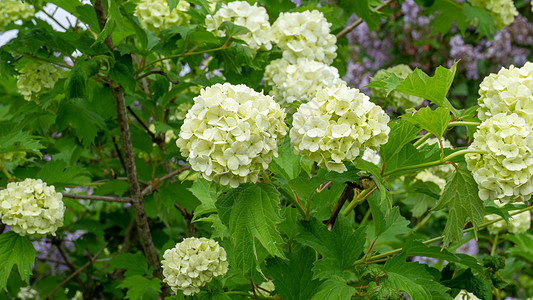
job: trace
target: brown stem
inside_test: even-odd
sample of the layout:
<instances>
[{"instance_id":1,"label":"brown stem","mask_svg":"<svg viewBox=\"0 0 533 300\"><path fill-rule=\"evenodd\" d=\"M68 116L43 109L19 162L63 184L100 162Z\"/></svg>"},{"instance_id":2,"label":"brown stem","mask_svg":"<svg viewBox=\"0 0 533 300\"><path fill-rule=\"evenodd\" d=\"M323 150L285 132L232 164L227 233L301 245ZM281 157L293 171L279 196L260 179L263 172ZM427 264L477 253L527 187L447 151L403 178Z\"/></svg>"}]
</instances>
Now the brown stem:
<instances>
[{"instance_id":1,"label":"brown stem","mask_svg":"<svg viewBox=\"0 0 533 300\"><path fill-rule=\"evenodd\" d=\"M359 18L351 24L346 26L343 30L336 35L337 40L345 36L354 29L358 26L363 22L363 19ZM388 0L379 6L374 10L379 11L383 9L396 0Z\"/></svg>"},{"instance_id":2,"label":"brown stem","mask_svg":"<svg viewBox=\"0 0 533 300\"><path fill-rule=\"evenodd\" d=\"M347 199L350 198L350 195L353 195L353 190L358 186L354 183L350 182L348 182L345 187L345 188L338 201L330 217L325 223L329 230L333 230L332 229L337 218L339 213Z\"/></svg>"},{"instance_id":3,"label":"brown stem","mask_svg":"<svg viewBox=\"0 0 533 300\"><path fill-rule=\"evenodd\" d=\"M154 70L147 72L137 78L137 79L141 79L153 74L159 74L164 76L173 84L178 84L181 82L178 80L176 81L171 79L169 75L163 70Z\"/></svg>"},{"instance_id":4,"label":"brown stem","mask_svg":"<svg viewBox=\"0 0 533 300\"><path fill-rule=\"evenodd\" d=\"M132 201L132 199L127 197L122 197L102 196L86 195L74 194L66 193L62 193L63 197L65 197L73 199L77 199L94 200L100 201L117 202L121 202L128 203Z\"/></svg>"},{"instance_id":5,"label":"brown stem","mask_svg":"<svg viewBox=\"0 0 533 300\"><path fill-rule=\"evenodd\" d=\"M153 142L157 143L158 142L158 138L156 136L153 132L149 130L149 128L143 121L133 110L129 105L127 108L127 109L141 125L150 136Z\"/></svg>"},{"instance_id":6,"label":"brown stem","mask_svg":"<svg viewBox=\"0 0 533 300\"><path fill-rule=\"evenodd\" d=\"M163 181L173 177L182 172L186 170L190 169L190 166L186 166L179 169L173 171L161 177L162 178L155 179L142 191L142 195L143 197L145 196L153 190L157 185Z\"/></svg>"},{"instance_id":7,"label":"brown stem","mask_svg":"<svg viewBox=\"0 0 533 300\"><path fill-rule=\"evenodd\" d=\"M115 137L112 137L112 142L113 140L114 147L116 151L122 166L125 170L126 168L123 156L119 148Z\"/></svg>"},{"instance_id":8,"label":"brown stem","mask_svg":"<svg viewBox=\"0 0 533 300\"><path fill-rule=\"evenodd\" d=\"M187 210L177 203L174 203L174 206L178 209L185 219L187 224L187 237L193 237L195 232L195 227L193 222L192 221L193 217L194 219L194 213L189 213Z\"/></svg>"},{"instance_id":9,"label":"brown stem","mask_svg":"<svg viewBox=\"0 0 533 300\"><path fill-rule=\"evenodd\" d=\"M120 133L122 148L124 155L125 168L128 179L129 186L135 218L140 239L148 264L153 267L154 275L159 278L162 278L162 271L158 256L152 239L147 217L144 207L143 198L140 188L137 173L127 114L124 96L120 86L110 80L109 86L111 90L113 97L117 115L117 121ZM104 4L102 0L96 0L94 6L101 30L103 30L107 21ZM104 40L111 52L115 48L110 35Z\"/></svg>"}]
</instances>

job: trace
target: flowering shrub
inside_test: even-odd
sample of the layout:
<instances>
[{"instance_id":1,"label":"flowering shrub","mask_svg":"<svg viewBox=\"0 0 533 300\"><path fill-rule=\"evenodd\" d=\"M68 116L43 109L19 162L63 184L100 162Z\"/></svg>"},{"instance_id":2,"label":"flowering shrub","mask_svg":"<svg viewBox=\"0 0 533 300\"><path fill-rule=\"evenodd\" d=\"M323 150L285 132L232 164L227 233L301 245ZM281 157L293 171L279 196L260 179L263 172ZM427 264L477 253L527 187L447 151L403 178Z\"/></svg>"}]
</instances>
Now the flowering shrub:
<instances>
[{"instance_id":1,"label":"flowering shrub","mask_svg":"<svg viewBox=\"0 0 533 300\"><path fill-rule=\"evenodd\" d=\"M518 213L511 218L510 217L508 225L504 220L497 221L488 226L488 231L492 234L496 234L507 228L509 232L514 233L523 233L528 231L531 227L531 214L529 211L521 212L517 211L511 211L511 213ZM494 221L500 219L497 215L485 215L485 221L489 222ZM501 206L505 204L499 201L495 201L496 205Z\"/></svg>"},{"instance_id":2,"label":"flowering shrub","mask_svg":"<svg viewBox=\"0 0 533 300\"><path fill-rule=\"evenodd\" d=\"M21 182L13 183L9 183L6 189L0 191L0 218L3 224L10 225L15 232L21 235L29 235L42 236L48 234L55 235L57 229L63 225L63 221L65 209L62 199L62 194L56 192L54 186L49 186L41 180L29 178Z\"/></svg>"},{"instance_id":3,"label":"flowering shrub","mask_svg":"<svg viewBox=\"0 0 533 300\"><path fill-rule=\"evenodd\" d=\"M52 89L59 78L63 77L61 70L49 63L46 63L34 61L28 61L20 71L20 75L18 76L17 87L21 95L28 101L37 99L38 95Z\"/></svg>"},{"instance_id":4,"label":"flowering shrub","mask_svg":"<svg viewBox=\"0 0 533 300\"><path fill-rule=\"evenodd\" d=\"M0 31L6 26L18 20L26 20L32 17L35 13L34 9L27 3L19 2L15 0L2 0L0 3Z\"/></svg>"},{"instance_id":5,"label":"flowering shrub","mask_svg":"<svg viewBox=\"0 0 533 300\"><path fill-rule=\"evenodd\" d=\"M226 259L226 252L216 241L205 238L186 238L171 249L165 251L162 261L164 280L174 291L182 290L185 295L191 295L199 292L201 287L212 280L213 277L226 275L228 268L228 263Z\"/></svg>"},{"instance_id":6,"label":"flowering shrub","mask_svg":"<svg viewBox=\"0 0 533 300\"><path fill-rule=\"evenodd\" d=\"M468 0L472 5L486 8L492 16L497 27L500 28L506 27L512 23L514 19L514 17L518 15L518 12L512 0Z\"/></svg>"},{"instance_id":7,"label":"flowering shrub","mask_svg":"<svg viewBox=\"0 0 533 300\"><path fill-rule=\"evenodd\" d=\"M271 97L258 93L243 85L233 85L226 83L212 86L202 90L199 96L194 99L195 103L188 113L181 129L177 145L181 150L182 155L187 157L193 169L200 172L203 178L216 181L223 185L229 185L236 188L240 183L251 182L257 182L259 173L267 168L273 156L277 156L277 149L282 137L286 134L287 128L284 122L285 113Z\"/></svg>"},{"instance_id":8,"label":"flowering shrub","mask_svg":"<svg viewBox=\"0 0 533 300\"><path fill-rule=\"evenodd\" d=\"M421 105L424 99L419 97L414 96L395 91L387 95L385 89L381 88L372 88L372 95L375 100L380 100L384 106L389 106L393 108L397 111L403 111L410 108L414 108ZM405 79L409 74L413 73L410 67L402 64L389 68L383 70L379 70L374 77L377 78L382 78L387 72L395 74L398 78Z\"/></svg>"},{"instance_id":9,"label":"flowering shrub","mask_svg":"<svg viewBox=\"0 0 533 300\"><path fill-rule=\"evenodd\" d=\"M136 5L135 14L138 17L139 21L143 27L157 34L162 30L174 25L187 25L190 18L187 12L190 7L190 3L184 0L179 2L177 6L171 11L166 0L142 0Z\"/></svg>"}]
</instances>

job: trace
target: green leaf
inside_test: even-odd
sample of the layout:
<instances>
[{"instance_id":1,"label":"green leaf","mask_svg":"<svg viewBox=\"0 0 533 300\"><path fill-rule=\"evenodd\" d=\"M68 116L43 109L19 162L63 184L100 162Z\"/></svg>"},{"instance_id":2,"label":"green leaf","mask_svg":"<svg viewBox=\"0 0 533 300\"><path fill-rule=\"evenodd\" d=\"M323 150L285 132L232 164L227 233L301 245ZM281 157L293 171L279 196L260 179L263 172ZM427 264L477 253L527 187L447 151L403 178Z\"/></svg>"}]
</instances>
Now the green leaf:
<instances>
[{"instance_id":1,"label":"green leaf","mask_svg":"<svg viewBox=\"0 0 533 300\"><path fill-rule=\"evenodd\" d=\"M110 272L117 269L125 269L126 271L124 275L128 277L136 275L150 275L149 272L147 262L145 257L141 254L123 253L125 254L120 254L113 257L109 263L109 270Z\"/></svg>"},{"instance_id":2,"label":"green leaf","mask_svg":"<svg viewBox=\"0 0 533 300\"><path fill-rule=\"evenodd\" d=\"M371 0L360 0L356 1L342 0L341 2L350 2L350 6L353 6L353 12L367 24L370 30L374 30L378 28L380 24L382 13L374 9L377 6L381 4L379 1Z\"/></svg>"},{"instance_id":3,"label":"green leaf","mask_svg":"<svg viewBox=\"0 0 533 300\"><path fill-rule=\"evenodd\" d=\"M284 258L285 256L282 250L283 241L275 226L283 221L279 214L279 194L275 187L271 184L262 184L258 185L248 184L242 184L238 188L230 190L222 194L215 203L222 221L229 229L234 247L235 258L239 267L245 272L252 271L256 263L256 259L254 255L256 248L255 244L258 240L264 248L272 255Z\"/></svg>"},{"instance_id":4,"label":"green leaf","mask_svg":"<svg viewBox=\"0 0 533 300\"><path fill-rule=\"evenodd\" d=\"M169 7L169 14L172 13L172 12L178 5L180 1L181 0L167 0L167 3Z\"/></svg>"},{"instance_id":5,"label":"green leaf","mask_svg":"<svg viewBox=\"0 0 533 300\"><path fill-rule=\"evenodd\" d=\"M100 66L97 60L90 59L86 60L78 58L70 72L65 84L66 95L67 99L76 98L83 98L87 96L88 81L90 77L98 73Z\"/></svg>"},{"instance_id":6,"label":"green leaf","mask_svg":"<svg viewBox=\"0 0 533 300\"><path fill-rule=\"evenodd\" d=\"M443 135L446 130L448 125L451 120L450 112L447 108L439 107L433 111L432 111L430 107L424 107L419 110L414 114L406 114L402 116L402 119L407 121L415 125L417 125L438 137L440 139Z\"/></svg>"},{"instance_id":7,"label":"green leaf","mask_svg":"<svg viewBox=\"0 0 533 300\"><path fill-rule=\"evenodd\" d=\"M308 248L304 248L299 251L290 253L287 256L288 260L284 260L279 258L272 258L267 260L266 268L269 274L273 277L276 293L280 295L283 299L310 299L316 292L320 283L320 281L312 279L312 273L311 269L315 258L315 252Z\"/></svg>"},{"instance_id":8,"label":"green leaf","mask_svg":"<svg viewBox=\"0 0 533 300\"><path fill-rule=\"evenodd\" d=\"M48 184L59 185L82 185L91 181L88 175L88 170L77 166L73 166L67 167L67 165L64 161L58 160L52 160L54 161L47 162L39 171L34 177L41 179Z\"/></svg>"},{"instance_id":9,"label":"green leaf","mask_svg":"<svg viewBox=\"0 0 533 300\"><path fill-rule=\"evenodd\" d=\"M220 30L224 30L227 34L228 37L230 37L242 34L249 32L249 29L245 27L237 25L233 23L226 21L224 21L219 27Z\"/></svg>"},{"instance_id":10,"label":"green leaf","mask_svg":"<svg viewBox=\"0 0 533 300\"><path fill-rule=\"evenodd\" d=\"M462 235L462 231L467 217L471 221L476 233L479 225L483 222L484 212L484 208L482 200L478 197L478 186L470 173L462 172L456 172L451 180L449 180L439 202L433 210L439 210L448 207L449 215L444 231L444 236L443 247L447 247L451 242L453 238L460 240Z\"/></svg>"},{"instance_id":11,"label":"green leaf","mask_svg":"<svg viewBox=\"0 0 533 300\"><path fill-rule=\"evenodd\" d=\"M4 153L12 152L16 151L29 152L34 153L41 156L41 152L38 150L44 148L39 141L35 139L36 138L29 133L24 131L12 131L0 137L0 156Z\"/></svg>"},{"instance_id":12,"label":"green leaf","mask_svg":"<svg viewBox=\"0 0 533 300\"><path fill-rule=\"evenodd\" d=\"M220 186L213 182L205 180L205 179L199 176L199 177L193 184L189 189L193 194L201 203L195 210L194 216L194 220L201 216L205 214L209 214L217 212L217 207L216 209L215 203L219 194L217 187Z\"/></svg>"},{"instance_id":13,"label":"green leaf","mask_svg":"<svg viewBox=\"0 0 533 300\"><path fill-rule=\"evenodd\" d=\"M122 14L120 10L120 6L117 0L108 0L108 6L109 4L108 11L108 22L115 22L116 26L123 35L124 30L123 26L124 26L123 18Z\"/></svg>"},{"instance_id":14,"label":"green leaf","mask_svg":"<svg viewBox=\"0 0 533 300\"><path fill-rule=\"evenodd\" d=\"M467 22L470 22L470 24L476 24L476 33L478 33L480 38L484 36L489 36L497 30L496 26L493 18L487 10L481 7L472 6L468 3L463 3L463 12Z\"/></svg>"},{"instance_id":15,"label":"green leaf","mask_svg":"<svg viewBox=\"0 0 533 300\"><path fill-rule=\"evenodd\" d=\"M393 157L401 150L403 146L415 139L416 139L417 135L420 130L414 125L404 120L400 119L399 121L395 122L389 122L388 126L390 127L389 139L386 144L382 145L379 153L381 157L383 163L386 163Z\"/></svg>"},{"instance_id":16,"label":"green leaf","mask_svg":"<svg viewBox=\"0 0 533 300\"><path fill-rule=\"evenodd\" d=\"M347 300L351 299L355 292L354 288L346 284L346 280L341 277L337 276L332 276L329 278L319 286L318 291L311 299L314 300L341 300L343 299Z\"/></svg>"},{"instance_id":17,"label":"green leaf","mask_svg":"<svg viewBox=\"0 0 533 300\"><path fill-rule=\"evenodd\" d=\"M279 153L278 157L274 157L272 161L269 166L269 169L276 174L281 176L284 179L288 181L297 178L301 171L300 160L300 156L294 154L293 148L290 143L290 139L287 135L279 147Z\"/></svg>"},{"instance_id":18,"label":"green leaf","mask_svg":"<svg viewBox=\"0 0 533 300\"><path fill-rule=\"evenodd\" d=\"M355 163L355 167L360 169L360 170L369 172L372 176L376 183L377 183L380 194L380 204L384 203L388 211L392 206L392 199L389 191L385 185L384 185L382 176L379 167L372 163L359 158Z\"/></svg>"},{"instance_id":19,"label":"green leaf","mask_svg":"<svg viewBox=\"0 0 533 300\"><path fill-rule=\"evenodd\" d=\"M480 299L483 300L488 300L492 299L491 281L479 275L474 275L471 269L466 269L450 280L443 280L441 283L446 286L451 288L468 290L467 291L472 293Z\"/></svg>"},{"instance_id":20,"label":"green leaf","mask_svg":"<svg viewBox=\"0 0 533 300\"><path fill-rule=\"evenodd\" d=\"M405 246L403 248L407 256L415 256L430 257L457 263L462 264L473 269L478 271L482 271L483 267L479 264L476 258L465 254L459 253L452 253L445 249L441 249L440 247L436 246L426 245L420 242L416 241L412 241Z\"/></svg>"},{"instance_id":21,"label":"green leaf","mask_svg":"<svg viewBox=\"0 0 533 300\"><path fill-rule=\"evenodd\" d=\"M90 28L92 30L95 32L100 32L100 29L97 17L93 6L88 4L77 6L75 8L80 20L87 24ZM66 0L71 3L77 3L74 1L72 1Z\"/></svg>"},{"instance_id":22,"label":"green leaf","mask_svg":"<svg viewBox=\"0 0 533 300\"><path fill-rule=\"evenodd\" d=\"M133 275L125 278L118 286L118 288L127 288L128 290L125 299L137 300L140 299L157 299L158 295L161 291L161 279L155 278L149 279L139 275Z\"/></svg>"},{"instance_id":23,"label":"green leaf","mask_svg":"<svg viewBox=\"0 0 533 300\"><path fill-rule=\"evenodd\" d=\"M413 231L408 228L409 223L400 213L399 208L400 207L396 206L391 209L387 211L387 208L380 205L380 201L377 195L373 194L366 199L369 205L372 213L372 217L374 226L374 238L376 239L388 231L392 229L397 230L401 230L402 232L406 232Z\"/></svg>"},{"instance_id":24,"label":"green leaf","mask_svg":"<svg viewBox=\"0 0 533 300\"><path fill-rule=\"evenodd\" d=\"M457 25L462 34L464 35L467 25L466 19L463 10L462 4L455 1L450 1L438 0L426 11L431 14L438 12L432 22L433 28L431 33L434 34L439 33L446 34L450 29L455 20L457 21Z\"/></svg>"},{"instance_id":25,"label":"green leaf","mask_svg":"<svg viewBox=\"0 0 533 300\"><path fill-rule=\"evenodd\" d=\"M343 270L349 268L359 257L363 251L366 238L366 227L361 227L354 231L347 218L340 214L331 232L325 225L315 218L308 221L301 221L298 228L298 233L296 240L303 244L311 247L321 254L322 258L315 263L315 277L327 279L330 275L334 274L341 275Z\"/></svg>"},{"instance_id":26,"label":"green leaf","mask_svg":"<svg viewBox=\"0 0 533 300\"><path fill-rule=\"evenodd\" d=\"M399 92L424 98L442 107L448 108L456 117L458 114L457 110L452 105L446 97L454 78L457 66L457 62L455 62L451 69L447 69L441 66L438 66L433 77L429 76L418 68L413 71L407 78L398 85L395 90Z\"/></svg>"},{"instance_id":27,"label":"green leaf","mask_svg":"<svg viewBox=\"0 0 533 300\"><path fill-rule=\"evenodd\" d=\"M519 234L514 234L504 235L503 238L514 243L517 246L508 250L509 253L513 255L520 256L532 262L533 264L533 236L529 233L523 233Z\"/></svg>"},{"instance_id":28,"label":"green leaf","mask_svg":"<svg viewBox=\"0 0 533 300\"><path fill-rule=\"evenodd\" d=\"M116 57L117 60L114 65L111 69L109 73L110 78L114 81L119 84L128 92L133 92L137 83L136 83L135 79L132 74L133 74L133 70L132 59L129 55L120 56L117 52Z\"/></svg>"},{"instance_id":29,"label":"green leaf","mask_svg":"<svg viewBox=\"0 0 533 300\"><path fill-rule=\"evenodd\" d=\"M30 276L32 273L31 267L34 265L36 252L28 236L20 236L12 231L9 231L0 235L0 291L6 289L8 278L14 265L16 265L21 279L27 283L29 283Z\"/></svg>"},{"instance_id":30,"label":"green leaf","mask_svg":"<svg viewBox=\"0 0 533 300\"><path fill-rule=\"evenodd\" d=\"M102 117L94 112L74 102L71 103L64 101L60 104L57 114L56 122L58 129L62 131L69 127L73 128L78 138L84 146L88 146L93 143L99 129L105 128L105 124Z\"/></svg>"},{"instance_id":31,"label":"green leaf","mask_svg":"<svg viewBox=\"0 0 533 300\"><path fill-rule=\"evenodd\" d=\"M59 7L63 9L71 14L75 16L78 16L76 8L82 4L78 1L66 0L47 0L47 2L54 4Z\"/></svg>"},{"instance_id":32,"label":"green leaf","mask_svg":"<svg viewBox=\"0 0 533 300\"><path fill-rule=\"evenodd\" d=\"M368 87L384 89L386 93L386 97L387 96L403 81L403 79L398 77L396 74L389 72L385 72L386 76L374 77L371 78L371 82L368 86Z\"/></svg>"}]
</instances>

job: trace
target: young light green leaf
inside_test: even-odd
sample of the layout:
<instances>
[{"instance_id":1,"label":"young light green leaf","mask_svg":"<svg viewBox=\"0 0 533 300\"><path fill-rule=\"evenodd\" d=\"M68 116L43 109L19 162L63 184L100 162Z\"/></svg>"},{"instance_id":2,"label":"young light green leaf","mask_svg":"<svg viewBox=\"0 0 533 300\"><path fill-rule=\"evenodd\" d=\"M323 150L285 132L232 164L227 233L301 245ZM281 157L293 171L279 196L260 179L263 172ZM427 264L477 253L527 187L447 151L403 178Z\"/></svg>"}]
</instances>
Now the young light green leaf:
<instances>
[{"instance_id":1,"label":"young light green leaf","mask_svg":"<svg viewBox=\"0 0 533 300\"><path fill-rule=\"evenodd\" d=\"M478 186L471 174L460 171L454 174L453 178L449 180L439 202L433 210L439 210L447 207L449 212L448 220L444 230L444 236L443 247L447 247L454 238L460 241L462 234L462 230L464 226L466 218L470 220L477 234L478 226L483 222L484 212L484 208L482 200L478 197Z\"/></svg>"},{"instance_id":2,"label":"young light green leaf","mask_svg":"<svg viewBox=\"0 0 533 300\"><path fill-rule=\"evenodd\" d=\"M161 291L161 280L157 278L148 279L148 278L138 275L134 275L125 278L118 286L118 288L127 288L128 290L125 299L137 300L140 299L158 299L158 295Z\"/></svg>"},{"instance_id":3,"label":"young light green leaf","mask_svg":"<svg viewBox=\"0 0 533 300\"><path fill-rule=\"evenodd\" d=\"M0 291L6 289L7 281L8 278L14 265L16 265L21 279L27 283L29 283L29 279L32 272L31 268L35 261L36 250L35 250L31 241L27 236L20 236L12 231L8 231L8 232L0 234Z\"/></svg>"},{"instance_id":4,"label":"young light green leaf","mask_svg":"<svg viewBox=\"0 0 533 300\"><path fill-rule=\"evenodd\" d=\"M222 221L229 229L235 250L235 258L239 266L245 272L249 272L255 267L256 261L254 255L256 247L254 244L258 242L272 255L284 258L285 256L282 249L283 240L275 227L284 220L279 215L279 194L275 187L271 184L262 184L258 185L250 184L242 184L237 188L224 192L218 199L215 204Z\"/></svg>"},{"instance_id":5,"label":"young light green leaf","mask_svg":"<svg viewBox=\"0 0 533 300\"><path fill-rule=\"evenodd\" d=\"M451 120L450 112L447 108L439 107L433 111L432 111L430 107L424 107L416 112L415 114L406 114L402 116L402 119L411 123L417 125L438 137L440 139L443 135L446 130L448 125Z\"/></svg>"},{"instance_id":6,"label":"young light green leaf","mask_svg":"<svg viewBox=\"0 0 533 300\"><path fill-rule=\"evenodd\" d=\"M207 214L215 213L217 210L215 203L219 194L219 191L217 191L217 184L213 182L208 181L201 177L199 177L193 184L189 189L193 194L201 203L195 210L194 217L194 221L201 216Z\"/></svg>"},{"instance_id":7,"label":"young light green leaf","mask_svg":"<svg viewBox=\"0 0 533 300\"><path fill-rule=\"evenodd\" d=\"M279 147L279 153L278 157L274 157L272 161L269 166L269 169L276 174L278 174L284 179L288 181L294 179L299 175L301 171L300 160L300 156L294 154L293 148L290 143L290 139L287 135Z\"/></svg>"},{"instance_id":8,"label":"young light green leaf","mask_svg":"<svg viewBox=\"0 0 533 300\"><path fill-rule=\"evenodd\" d=\"M368 87L384 89L386 92L386 96L387 96L404 80L400 78L395 74L390 72L385 72L386 75L382 77L372 77L371 82L368 86Z\"/></svg>"}]
</instances>

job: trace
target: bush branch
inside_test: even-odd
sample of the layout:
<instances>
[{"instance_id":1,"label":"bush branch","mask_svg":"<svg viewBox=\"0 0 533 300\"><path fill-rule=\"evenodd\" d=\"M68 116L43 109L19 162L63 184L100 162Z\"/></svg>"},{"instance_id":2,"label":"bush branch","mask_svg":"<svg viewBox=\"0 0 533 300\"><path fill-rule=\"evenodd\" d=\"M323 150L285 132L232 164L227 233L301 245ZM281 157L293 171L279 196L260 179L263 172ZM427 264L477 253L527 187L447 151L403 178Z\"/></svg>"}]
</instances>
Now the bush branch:
<instances>
[{"instance_id":1,"label":"bush branch","mask_svg":"<svg viewBox=\"0 0 533 300\"><path fill-rule=\"evenodd\" d=\"M127 197L120 197L106 196L86 195L75 194L67 193L62 193L63 197L74 199L94 200L98 201L117 202L128 203L132 201L132 199Z\"/></svg>"}]
</instances>

